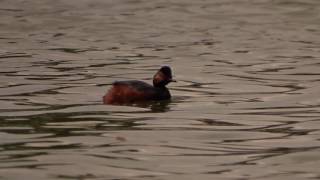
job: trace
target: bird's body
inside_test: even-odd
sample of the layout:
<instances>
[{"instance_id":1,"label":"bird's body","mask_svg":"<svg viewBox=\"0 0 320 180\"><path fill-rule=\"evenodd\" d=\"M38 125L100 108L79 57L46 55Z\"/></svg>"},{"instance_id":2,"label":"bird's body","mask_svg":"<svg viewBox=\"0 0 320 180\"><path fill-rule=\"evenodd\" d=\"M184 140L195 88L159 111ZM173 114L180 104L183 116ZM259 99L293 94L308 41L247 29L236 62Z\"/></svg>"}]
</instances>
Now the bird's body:
<instances>
[{"instance_id":1,"label":"bird's body","mask_svg":"<svg viewBox=\"0 0 320 180\"><path fill-rule=\"evenodd\" d=\"M164 66L154 75L153 82L153 86L145 82L136 80L124 81L118 81L114 82L111 88L103 98L103 102L106 104L122 104L139 102L144 101L153 101L170 99L171 97L169 90L166 87L167 84L173 81L170 67Z\"/></svg>"}]
</instances>

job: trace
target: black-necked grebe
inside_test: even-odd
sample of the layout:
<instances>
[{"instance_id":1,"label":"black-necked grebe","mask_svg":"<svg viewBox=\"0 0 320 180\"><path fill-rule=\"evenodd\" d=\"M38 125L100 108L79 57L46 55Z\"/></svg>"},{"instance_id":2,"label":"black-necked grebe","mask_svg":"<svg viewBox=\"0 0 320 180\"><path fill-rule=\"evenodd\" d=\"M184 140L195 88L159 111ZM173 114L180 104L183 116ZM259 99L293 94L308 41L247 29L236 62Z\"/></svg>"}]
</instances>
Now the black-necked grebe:
<instances>
[{"instance_id":1,"label":"black-necked grebe","mask_svg":"<svg viewBox=\"0 0 320 180\"><path fill-rule=\"evenodd\" d=\"M167 84L171 82L176 82L172 78L172 74L170 66L163 66L153 77L153 86L142 81L135 80L127 81L118 81L114 82L112 87L103 98L103 102L106 104L119 104L132 103L144 101L161 100L166 100L171 98L170 92L166 87Z\"/></svg>"}]
</instances>

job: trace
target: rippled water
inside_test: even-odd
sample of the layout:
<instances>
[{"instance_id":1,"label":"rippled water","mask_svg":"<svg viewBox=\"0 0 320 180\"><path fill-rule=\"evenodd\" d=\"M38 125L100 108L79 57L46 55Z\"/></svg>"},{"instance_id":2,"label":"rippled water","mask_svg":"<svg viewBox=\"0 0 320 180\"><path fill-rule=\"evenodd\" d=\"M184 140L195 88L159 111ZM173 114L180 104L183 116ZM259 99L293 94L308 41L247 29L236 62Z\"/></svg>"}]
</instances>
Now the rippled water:
<instances>
[{"instance_id":1,"label":"rippled water","mask_svg":"<svg viewBox=\"0 0 320 180\"><path fill-rule=\"evenodd\" d=\"M194 1L162 0L158 1L136 0L118 0L21 1L1 0L0 8L0 179L114 179L282 179L316 179L320 178L320 37L320 0L262 0L256 1L240 0ZM173 99L168 102L152 103L141 106L114 106L102 104L102 97L114 80L141 79L150 82L155 71L163 64L170 65L178 82L169 85Z\"/></svg>"}]
</instances>

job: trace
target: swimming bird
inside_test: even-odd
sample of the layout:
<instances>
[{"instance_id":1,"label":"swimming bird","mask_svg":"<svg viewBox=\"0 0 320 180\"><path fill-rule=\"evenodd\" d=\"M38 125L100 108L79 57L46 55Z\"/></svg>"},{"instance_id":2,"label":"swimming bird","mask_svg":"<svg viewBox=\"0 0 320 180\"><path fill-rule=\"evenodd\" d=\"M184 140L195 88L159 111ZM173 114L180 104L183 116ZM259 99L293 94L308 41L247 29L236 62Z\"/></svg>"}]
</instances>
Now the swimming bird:
<instances>
[{"instance_id":1,"label":"swimming bird","mask_svg":"<svg viewBox=\"0 0 320 180\"><path fill-rule=\"evenodd\" d=\"M119 81L115 81L112 86L109 90L103 97L103 102L106 104L126 104L139 102L146 101L151 101L166 100L171 98L171 95L166 85L172 82L176 82L172 77L172 72L170 66L162 66L153 77L153 86L145 82L137 80Z\"/></svg>"}]
</instances>

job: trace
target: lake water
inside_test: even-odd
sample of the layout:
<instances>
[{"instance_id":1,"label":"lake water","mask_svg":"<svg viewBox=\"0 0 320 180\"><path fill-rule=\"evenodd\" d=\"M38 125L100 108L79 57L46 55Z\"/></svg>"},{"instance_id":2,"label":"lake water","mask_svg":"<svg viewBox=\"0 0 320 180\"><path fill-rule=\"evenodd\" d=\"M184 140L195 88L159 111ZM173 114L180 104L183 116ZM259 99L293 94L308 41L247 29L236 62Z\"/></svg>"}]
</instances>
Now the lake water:
<instances>
[{"instance_id":1,"label":"lake water","mask_svg":"<svg viewBox=\"0 0 320 180\"><path fill-rule=\"evenodd\" d=\"M18 180L23 179L41 180L45 179L118 180L145 180L264 179L280 180L320 179L320 0L198 0L161 0L157 1L139 0L64 0L18 1L2 0L0 4L0 179ZM153 75L161 65L170 65L178 82L168 85L173 97L171 101L146 104L142 106L112 106L102 104L102 97L113 81L139 79L150 83Z\"/></svg>"}]
</instances>

